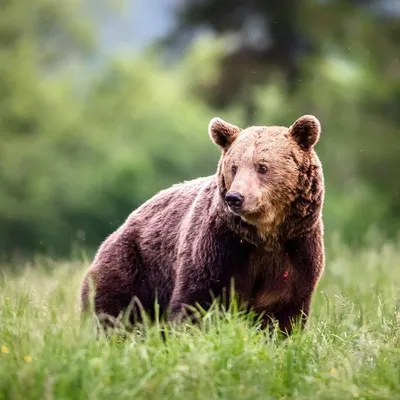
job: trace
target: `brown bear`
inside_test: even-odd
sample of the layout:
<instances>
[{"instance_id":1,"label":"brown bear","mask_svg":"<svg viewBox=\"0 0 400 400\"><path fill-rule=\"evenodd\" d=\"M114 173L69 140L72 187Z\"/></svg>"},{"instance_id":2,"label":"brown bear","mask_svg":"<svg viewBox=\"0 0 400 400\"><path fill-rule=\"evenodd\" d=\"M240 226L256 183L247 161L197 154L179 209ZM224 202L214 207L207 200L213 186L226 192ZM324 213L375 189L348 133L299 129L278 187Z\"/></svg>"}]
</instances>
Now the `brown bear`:
<instances>
[{"instance_id":1,"label":"brown bear","mask_svg":"<svg viewBox=\"0 0 400 400\"><path fill-rule=\"evenodd\" d=\"M151 315L157 300L161 312L165 311L171 320L179 320L191 306L198 305L207 309L214 299L230 288L233 279L235 293L248 308L260 314L265 326L271 319L276 319L281 330L291 333L292 321L300 320L303 328L309 315L312 296L324 268L324 253L322 211L324 196L324 184L322 168L314 149L320 135L320 123L313 115L301 116L290 128L276 126L264 127L257 126L241 129L218 118L212 119L209 125L209 134L213 142L221 148L222 152L216 175L174 185L159 193L132 212L123 225L108 237L100 247L82 285L82 306L87 311L89 304L89 278L93 278L95 291L93 301L96 314L105 314L115 317L129 306L134 298L139 300L141 307Z\"/></svg>"}]
</instances>

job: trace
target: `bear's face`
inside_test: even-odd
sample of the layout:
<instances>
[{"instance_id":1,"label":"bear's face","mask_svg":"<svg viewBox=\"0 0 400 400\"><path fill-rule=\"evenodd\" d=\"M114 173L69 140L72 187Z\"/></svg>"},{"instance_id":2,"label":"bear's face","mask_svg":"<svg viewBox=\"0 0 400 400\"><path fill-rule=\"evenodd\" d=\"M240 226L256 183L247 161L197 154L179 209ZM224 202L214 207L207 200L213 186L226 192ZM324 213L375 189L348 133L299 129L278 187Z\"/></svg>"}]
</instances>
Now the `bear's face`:
<instances>
[{"instance_id":1,"label":"bear's face","mask_svg":"<svg viewBox=\"0 0 400 400\"><path fill-rule=\"evenodd\" d=\"M316 157L313 147L319 139L320 131L319 121L314 116L302 116L290 127L250 127L243 130L218 118L211 120L209 127L209 134L214 143L222 148L222 155L220 163L219 176L220 192L230 212L241 217L245 221L256 226L267 234L285 218L285 211L295 197L299 190L299 179L302 168L307 165Z\"/></svg>"}]
</instances>

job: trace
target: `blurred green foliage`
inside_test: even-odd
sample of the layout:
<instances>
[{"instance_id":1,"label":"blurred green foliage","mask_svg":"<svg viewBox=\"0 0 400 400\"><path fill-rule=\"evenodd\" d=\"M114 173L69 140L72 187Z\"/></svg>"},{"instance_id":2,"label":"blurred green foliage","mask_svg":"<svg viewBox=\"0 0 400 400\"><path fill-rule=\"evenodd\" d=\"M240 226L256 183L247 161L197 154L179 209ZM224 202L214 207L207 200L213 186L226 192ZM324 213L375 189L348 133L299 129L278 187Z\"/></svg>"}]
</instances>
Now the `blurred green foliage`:
<instances>
[{"instance_id":1,"label":"blurred green foliage","mask_svg":"<svg viewBox=\"0 0 400 400\"><path fill-rule=\"evenodd\" d=\"M314 31L310 38L317 38L321 49L325 34L327 50L302 55L296 67L302 70L295 86L287 84L289 78L276 67L269 69L264 80L244 80L239 90L243 95L216 103L213 96L226 73L226 56L230 49L231 37L199 37L176 63L165 65L158 44L134 58L126 54L97 60L96 29L85 3L48 0L7 0L0 5L0 251L4 256L52 252L59 255L67 255L75 244L94 248L125 219L132 210L159 190L176 182L214 173L219 153L208 139L207 124L216 114L235 124L289 125L302 114L313 113L322 121L323 133L317 149L324 166L327 190L325 212L326 232L338 231L348 240L359 242L372 225L392 236L400 225L400 190L397 175L400 165L399 111L400 105L400 41L384 40L393 34L393 24L387 24L389 32L381 31L374 36L377 21L365 15L363 7L352 8L354 34L333 34L319 22L320 37ZM348 11L347 2L336 2L333 24ZM342 48L347 37L351 37L352 53ZM371 50L375 54L364 57Z\"/></svg>"}]
</instances>

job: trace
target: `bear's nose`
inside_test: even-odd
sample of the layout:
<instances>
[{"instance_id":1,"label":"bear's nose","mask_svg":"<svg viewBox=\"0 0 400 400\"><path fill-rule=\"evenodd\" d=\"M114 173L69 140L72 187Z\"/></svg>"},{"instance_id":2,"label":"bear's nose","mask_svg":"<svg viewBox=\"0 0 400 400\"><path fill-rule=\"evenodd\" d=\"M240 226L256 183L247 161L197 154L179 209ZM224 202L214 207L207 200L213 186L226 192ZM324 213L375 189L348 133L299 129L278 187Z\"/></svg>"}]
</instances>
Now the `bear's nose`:
<instances>
[{"instance_id":1,"label":"bear's nose","mask_svg":"<svg viewBox=\"0 0 400 400\"><path fill-rule=\"evenodd\" d=\"M236 192L228 192L225 197L225 199L229 206L234 207L236 208L241 206L243 203L244 197L240 194Z\"/></svg>"}]
</instances>

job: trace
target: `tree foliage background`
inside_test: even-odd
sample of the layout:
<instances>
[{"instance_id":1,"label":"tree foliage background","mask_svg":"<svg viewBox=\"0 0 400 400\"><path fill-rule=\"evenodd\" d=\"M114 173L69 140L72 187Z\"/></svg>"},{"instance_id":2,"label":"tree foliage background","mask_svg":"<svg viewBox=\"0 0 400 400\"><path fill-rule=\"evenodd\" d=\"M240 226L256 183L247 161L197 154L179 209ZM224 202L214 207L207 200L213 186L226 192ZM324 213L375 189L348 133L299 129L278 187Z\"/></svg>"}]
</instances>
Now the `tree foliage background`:
<instances>
[{"instance_id":1,"label":"tree foliage background","mask_svg":"<svg viewBox=\"0 0 400 400\"><path fill-rule=\"evenodd\" d=\"M66 257L76 245L92 250L127 217L132 210L159 190L176 182L214 173L219 152L208 140L207 123L216 115L241 126L278 124L289 125L302 114L313 113L322 121L323 133L317 149L324 166L327 190L324 214L327 235L337 232L350 242L358 244L372 227L389 236L397 235L400 224L400 12L396 0L282 0L278 2L259 0L189 0L169 4L175 17L174 27L164 36L138 52L130 49L104 54L99 39L104 17L113 14L122 19L125 8L118 10L107 2L39 0L5 0L0 5L0 252L2 257L48 253Z\"/></svg>"}]
</instances>

